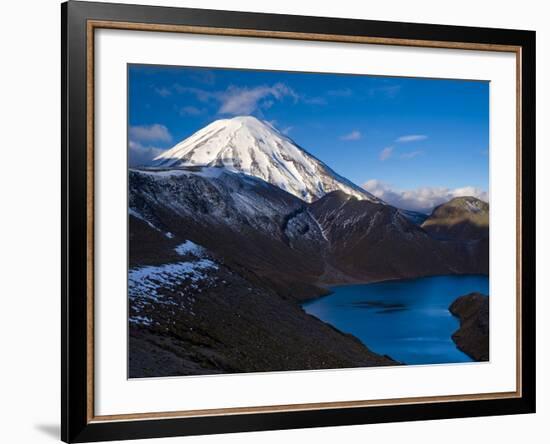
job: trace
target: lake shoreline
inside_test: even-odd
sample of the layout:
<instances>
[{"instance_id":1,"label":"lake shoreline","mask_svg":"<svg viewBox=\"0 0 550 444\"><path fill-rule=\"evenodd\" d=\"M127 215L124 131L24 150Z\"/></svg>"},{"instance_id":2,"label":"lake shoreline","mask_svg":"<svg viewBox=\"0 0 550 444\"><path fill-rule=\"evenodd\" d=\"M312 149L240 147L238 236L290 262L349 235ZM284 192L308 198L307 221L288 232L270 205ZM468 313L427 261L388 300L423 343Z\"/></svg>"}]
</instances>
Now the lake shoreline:
<instances>
[{"instance_id":1,"label":"lake shoreline","mask_svg":"<svg viewBox=\"0 0 550 444\"><path fill-rule=\"evenodd\" d=\"M460 320L460 328L452 334L452 338L457 347L477 362L482 362L489 361L489 296L474 292L469 294L458 297L449 307L449 311Z\"/></svg>"},{"instance_id":2,"label":"lake shoreline","mask_svg":"<svg viewBox=\"0 0 550 444\"><path fill-rule=\"evenodd\" d=\"M299 306L320 299L324 298L333 294L332 288L360 285L365 285L383 283L388 283L398 281L404 281L436 277L449 276L457 277L464 276L476 276L489 277L489 275L484 273L458 273L454 274L431 274L412 277L401 277L366 280L359 280L351 282L349 281L337 283L337 282L332 283L328 282L322 282L315 284L319 287L329 292L317 295L302 297L298 303Z\"/></svg>"},{"instance_id":3,"label":"lake shoreline","mask_svg":"<svg viewBox=\"0 0 550 444\"><path fill-rule=\"evenodd\" d=\"M347 282L345 284L323 287L331 293L302 301L298 304L304 312L326 323L344 334L349 334L359 339L364 346L375 353L389 357L393 360L405 365L469 362L473 359L453 342L453 333L459 328L458 320L449 310L449 304L461 295L474 291L488 291L488 274L450 274L397 279L385 279L363 283ZM397 331L401 336L391 337Z\"/></svg>"}]
</instances>

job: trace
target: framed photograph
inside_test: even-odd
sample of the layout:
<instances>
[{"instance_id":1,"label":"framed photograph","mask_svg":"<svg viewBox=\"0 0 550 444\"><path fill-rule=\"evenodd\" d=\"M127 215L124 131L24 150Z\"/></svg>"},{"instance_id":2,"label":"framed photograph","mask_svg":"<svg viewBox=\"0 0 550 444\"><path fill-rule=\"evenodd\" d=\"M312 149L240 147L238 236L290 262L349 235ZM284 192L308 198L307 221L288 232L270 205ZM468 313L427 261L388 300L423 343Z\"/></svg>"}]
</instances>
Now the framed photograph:
<instances>
[{"instance_id":1,"label":"framed photograph","mask_svg":"<svg viewBox=\"0 0 550 444\"><path fill-rule=\"evenodd\" d=\"M68 1L62 5L62 254L62 439L67 442L131 439L535 412L535 32L525 31Z\"/></svg>"}]
</instances>

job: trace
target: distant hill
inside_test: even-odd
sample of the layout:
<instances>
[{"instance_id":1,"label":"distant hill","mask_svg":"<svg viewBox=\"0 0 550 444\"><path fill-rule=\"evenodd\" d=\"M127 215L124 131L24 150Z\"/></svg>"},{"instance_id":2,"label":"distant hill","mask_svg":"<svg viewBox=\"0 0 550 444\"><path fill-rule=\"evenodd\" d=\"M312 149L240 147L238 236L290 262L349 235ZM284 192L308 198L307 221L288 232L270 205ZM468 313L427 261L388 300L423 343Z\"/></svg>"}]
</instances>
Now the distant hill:
<instances>
[{"instance_id":1,"label":"distant hill","mask_svg":"<svg viewBox=\"0 0 550 444\"><path fill-rule=\"evenodd\" d=\"M488 238L489 232L489 204L474 197L469 196L454 198L448 202L438 206L434 209L432 213L420 226L433 237L445 240L479 240Z\"/></svg>"},{"instance_id":2,"label":"distant hill","mask_svg":"<svg viewBox=\"0 0 550 444\"><path fill-rule=\"evenodd\" d=\"M345 281L344 277L361 282L401 278L409 278L429 275L483 272L483 268L477 265L477 249L470 250L459 243L442 242L433 238L420 227L403 215L402 211L392 206L356 199L338 190L328 194L310 205L310 212L315 218L328 242L325 256L327 264L323 278L331 282Z\"/></svg>"}]
</instances>

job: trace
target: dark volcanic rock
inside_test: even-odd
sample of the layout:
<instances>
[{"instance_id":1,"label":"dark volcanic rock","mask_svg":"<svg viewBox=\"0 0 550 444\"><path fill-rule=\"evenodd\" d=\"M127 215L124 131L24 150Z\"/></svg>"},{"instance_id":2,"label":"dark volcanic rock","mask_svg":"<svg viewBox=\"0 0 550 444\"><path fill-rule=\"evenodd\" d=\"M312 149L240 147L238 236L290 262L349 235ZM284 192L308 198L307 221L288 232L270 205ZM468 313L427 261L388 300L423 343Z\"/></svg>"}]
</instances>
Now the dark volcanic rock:
<instances>
[{"instance_id":1,"label":"dark volcanic rock","mask_svg":"<svg viewBox=\"0 0 550 444\"><path fill-rule=\"evenodd\" d=\"M194 171L182 170L171 173L130 172L129 308L130 312L129 367L130 377L136 377L363 367L396 364L392 359L373 353L355 337L341 332L304 312L296 300L325 294L327 290L315 284L323 272L326 241L319 226L303 201L261 180L213 169Z\"/></svg>"},{"instance_id":2,"label":"dark volcanic rock","mask_svg":"<svg viewBox=\"0 0 550 444\"><path fill-rule=\"evenodd\" d=\"M489 266L470 242L436 240L392 206L354 198L342 192L332 192L310 205L291 194L262 180L218 168L195 168L168 170L130 170L129 175L129 317L130 321L129 370L131 377L345 368L398 364L390 358L373 353L355 337L341 332L302 311L299 301L327 293L326 284L370 281L441 274L480 273Z\"/></svg>"},{"instance_id":3,"label":"dark volcanic rock","mask_svg":"<svg viewBox=\"0 0 550 444\"><path fill-rule=\"evenodd\" d=\"M324 270L323 247L326 242L317 223L309 213L305 202L286 192L262 180L216 168L194 171L186 170L175 170L171 172L147 172L129 171L130 236L130 266L146 264L157 258L174 256L173 248L184 240L191 240L214 252L228 263L246 268L262 279L270 282L279 289L279 293L294 298L311 297L324 293L315 283ZM161 243L152 242L153 236L156 240L164 237ZM153 230L143 231L144 226Z\"/></svg>"},{"instance_id":4,"label":"dark volcanic rock","mask_svg":"<svg viewBox=\"0 0 550 444\"><path fill-rule=\"evenodd\" d=\"M327 261L330 265L322 279L330 283L340 281L347 276L351 280L355 279L360 282L389 279L406 278L443 274L472 273L484 273L488 266L480 259L477 246L462 242L444 241L432 238L422 228L408 220L399 209L389 205L360 200L335 190L310 205L310 212L318 222L328 243Z\"/></svg>"},{"instance_id":5,"label":"dark volcanic rock","mask_svg":"<svg viewBox=\"0 0 550 444\"><path fill-rule=\"evenodd\" d=\"M450 312L459 318L460 322L460 328L451 336L459 349L477 361L489 361L489 297L478 293L470 293L455 300L449 308Z\"/></svg>"},{"instance_id":6,"label":"dark volcanic rock","mask_svg":"<svg viewBox=\"0 0 550 444\"><path fill-rule=\"evenodd\" d=\"M196 276L191 284L184 279L170 275L164 288L155 287L154 298L150 298L151 280L142 294L134 292L130 301L129 373L131 378L225 373L258 372L365 367L398 364L389 358L373 353L358 340L305 313L296 302L283 298L267 286L244 278L246 271L227 267L222 263L218 263L204 279Z\"/></svg>"},{"instance_id":7,"label":"dark volcanic rock","mask_svg":"<svg viewBox=\"0 0 550 444\"><path fill-rule=\"evenodd\" d=\"M426 214L410 210L399 209L400 213L408 220L414 224L418 225L422 225L424 222L429 216Z\"/></svg>"}]
</instances>

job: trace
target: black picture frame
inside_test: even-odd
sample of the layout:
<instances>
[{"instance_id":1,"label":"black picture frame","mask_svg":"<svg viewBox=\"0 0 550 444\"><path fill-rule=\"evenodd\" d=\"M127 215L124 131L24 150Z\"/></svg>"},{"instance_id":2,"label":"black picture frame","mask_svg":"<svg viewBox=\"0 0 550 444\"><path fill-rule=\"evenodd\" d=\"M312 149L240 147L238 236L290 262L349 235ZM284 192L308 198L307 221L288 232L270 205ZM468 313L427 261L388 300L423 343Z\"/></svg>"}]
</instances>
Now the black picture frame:
<instances>
[{"instance_id":1,"label":"black picture frame","mask_svg":"<svg viewBox=\"0 0 550 444\"><path fill-rule=\"evenodd\" d=\"M61 439L66 442L82 442L300 428L514 414L535 412L535 102L535 32L528 31L374 21L162 7L70 1L61 5L62 102L62 176L62 276L62 384ZM226 415L107 421L96 421L90 416L89 377L91 371L88 358L90 334L90 309L87 298L89 289L88 250L89 194L87 146L89 142L87 96L87 79L90 73L87 67L87 24L90 20L169 25L179 25L339 36L365 36L384 39L405 39L417 41L458 42L491 45L512 45L520 48L521 104L521 258L521 328L519 332L521 352L521 395L513 398L434 402L320 409L316 410L242 413Z\"/></svg>"}]
</instances>

